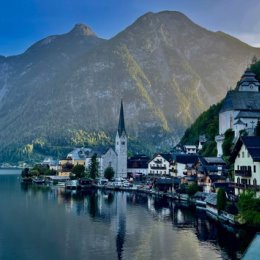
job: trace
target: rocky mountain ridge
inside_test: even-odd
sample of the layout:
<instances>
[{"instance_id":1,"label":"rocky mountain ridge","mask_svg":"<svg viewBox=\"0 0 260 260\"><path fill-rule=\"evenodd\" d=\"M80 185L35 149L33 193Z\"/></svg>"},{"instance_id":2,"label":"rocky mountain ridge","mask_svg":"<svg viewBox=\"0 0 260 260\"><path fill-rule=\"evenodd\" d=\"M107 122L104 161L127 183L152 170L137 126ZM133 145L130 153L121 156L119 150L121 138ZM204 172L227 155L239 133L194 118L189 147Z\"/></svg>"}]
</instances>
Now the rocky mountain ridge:
<instances>
[{"instance_id":1,"label":"rocky mountain ridge","mask_svg":"<svg viewBox=\"0 0 260 260\"><path fill-rule=\"evenodd\" d=\"M47 37L31 46L24 54L0 59L0 154L3 161L12 152L18 149L21 157L34 149L32 144L47 144L51 146L68 145L111 145L116 130L120 100L124 99L125 114L127 131L133 143L139 143L151 150L168 148L178 141L184 131L195 119L204 110L221 99L229 88L235 85L241 74L254 56L260 57L260 49L252 47L222 32L211 32L195 24L184 15L178 12L165 11L158 13L147 13L110 40L99 39L90 28L81 24L76 25L69 33Z\"/></svg>"}]
</instances>

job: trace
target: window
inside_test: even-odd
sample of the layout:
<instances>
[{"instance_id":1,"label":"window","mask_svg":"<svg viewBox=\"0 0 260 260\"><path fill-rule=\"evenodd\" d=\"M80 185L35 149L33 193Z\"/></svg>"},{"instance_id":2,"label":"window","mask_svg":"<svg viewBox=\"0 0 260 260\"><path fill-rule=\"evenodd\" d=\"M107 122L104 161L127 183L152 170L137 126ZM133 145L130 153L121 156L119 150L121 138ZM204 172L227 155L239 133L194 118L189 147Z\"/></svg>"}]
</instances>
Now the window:
<instances>
[{"instance_id":1,"label":"window","mask_svg":"<svg viewBox=\"0 0 260 260\"><path fill-rule=\"evenodd\" d=\"M243 184L247 184L247 179L241 179L241 183Z\"/></svg>"},{"instance_id":2,"label":"window","mask_svg":"<svg viewBox=\"0 0 260 260\"><path fill-rule=\"evenodd\" d=\"M237 184L240 184L240 178L237 178Z\"/></svg>"},{"instance_id":3,"label":"window","mask_svg":"<svg viewBox=\"0 0 260 260\"><path fill-rule=\"evenodd\" d=\"M253 168L254 173L256 173L256 165L254 165Z\"/></svg>"},{"instance_id":4,"label":"window","mask_svg":"<svg viewBox=\"0 0 260 260\"><path fill-rule=\"evenodd\" d=\"M253 185L256 186L257 185L257 181L254 177L253 181Z\"/></svg>"},{"instance_id":5,"label":"window","mask_svg":"<svg viewBox=\"0 0 260 260\"><path fill-rule=\"evenodd\" d=\"M244 158L244 152L242 152L242 158Z\"/></svg>"},{"instance_id":6,"label":"window","mask_svg":"<svg viewBox=\"0 0 260 260\"><path fill-rule=\"evenodd\" d=\"M239 170L239 165L237 165L237 170Z\"/></svg>"}]
</instances>

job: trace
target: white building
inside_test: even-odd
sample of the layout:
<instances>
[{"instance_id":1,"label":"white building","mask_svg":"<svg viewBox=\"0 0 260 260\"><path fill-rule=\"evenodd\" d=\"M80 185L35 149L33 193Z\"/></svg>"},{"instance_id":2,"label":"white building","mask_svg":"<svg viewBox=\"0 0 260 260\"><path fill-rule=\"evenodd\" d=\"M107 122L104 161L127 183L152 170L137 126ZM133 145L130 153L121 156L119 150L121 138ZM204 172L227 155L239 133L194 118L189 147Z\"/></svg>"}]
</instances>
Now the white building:
<instances>
[{"instance_id":1,"label":"white building","mask_svg":"<svg viewBox=\"0 0 260 260\"><path fill-rule=\"evenodd\" d=\"M184 145L184 150L186 154L196 154L197 153L197 149L196 145Z\"/></svg>"},{"instance_id":2,"label":"white building","mask_svg":"<svg viewBox=\"0 0 260 260\"><path fill-rule=\"evenodd\" d=\"M123 107L123 103L121 102L120 114L119 119L118 128L115 140L115 151L111 148L105 151L100 151L90 150L87 156L86 155L85 164L86 168L88 168L90 164L91 160L91 158L96 152L97 156L97 160L99 164L99 172L102 178L107 167L112 167L115 172L115 177L127 177L127 136L125 128L124 114Z\"/></svg>"},{"instance_id":3,"label":"white building","mask_svg":"<svg viewBox=\"0 0 260 260\"><path fill-rule=\"evenodd\" d=\"M197 155L181 154L177 154L174 161L174 176L177 177L182 177L186 175L187 175L187 168L191 168L198 160L198 156Z\"/></svg>"},{"instance_id":4,"label":"white building","mask_svg":"<svg viewBox=\"0 0 260 260\"><path fill-rule=\"evenodd\" d=\"M155 154L152 159L148 162L148 174L159 175L173 175L172 168L173 170L172 159L172 155L170 154Z\"/></svg>"},{"instance_id":5,"label":"white building","mask_svg":"<svg viewBox=\"0 0 260 260\"><path fill-rule=\"evenodd\" d=\"M258 196L260 196L260 136L243 136L238 139L233 150L231 158L234 163L235 183L235 194L237 195L246 189L254 189L257 193Z\"/></svg>"},{"instance_id":6,"label":"white building","mask_svg":"<svg viewBox=\"0 0 260 260\"><path fill-rule=\"evenodd\" d=\"M259 88L260 84L256 78L254 73L247 69L236 86L235 90L229 91L226 96L224 100L223 104L219 113L219 135L214 139L217 143L218 155L220 158L223 154L222 145L224 138L224 134L228 129L232 129L235 133L235 139L239 137L239 132L242 130L246 130L250 134L252 134L257 124L258 120L260 120L260 95Z\"/></svg>"}]
</instances>

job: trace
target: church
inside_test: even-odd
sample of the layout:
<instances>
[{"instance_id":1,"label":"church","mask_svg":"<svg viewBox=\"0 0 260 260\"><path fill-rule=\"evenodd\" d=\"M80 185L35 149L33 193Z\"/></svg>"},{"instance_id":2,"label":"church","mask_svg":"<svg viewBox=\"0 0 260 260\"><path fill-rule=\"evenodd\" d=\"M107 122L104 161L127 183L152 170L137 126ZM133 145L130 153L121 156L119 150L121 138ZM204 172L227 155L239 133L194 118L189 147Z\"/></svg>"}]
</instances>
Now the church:
<instances>
[{"instance_id":1,"label":"church","mask_svg":"<svg viewBox=\"0 0 260 260\"><path fill-rule=\"evenodd\" d=\"M85 163L85 167L88 168L91 162L91 157L95 154L97 155L97 159L99 164L99 170L100 176L104 176L104 173L107 167L112 167L115 172L115 178L123 178L127 177L127 142L128 140L125 125L124 114L123 103L121 100L121 104L119 118L118 127L115 139L115 149L111 148L105 151L99 150L91 150L86 156Z\"/></svg>"},{"instance_id":2,"label":"church","mask_svg":"<svg viewBox=\"0 0 260 260\"><path fill-rule=\"evenodd\" d=\"M260 84L255 75L250 69L247 69L242 76L235 89L228 92L223 102L221 109L219 113L219 135L214 138L217 143L218 157L220 157L223 155L222 146L224 139L224 134L228 129L232 129L235 134L235 140L239 137L240 131L244 130L250 135L254 135L254 130L257 124L260 119Z\"/></svg>"}]
</instances>

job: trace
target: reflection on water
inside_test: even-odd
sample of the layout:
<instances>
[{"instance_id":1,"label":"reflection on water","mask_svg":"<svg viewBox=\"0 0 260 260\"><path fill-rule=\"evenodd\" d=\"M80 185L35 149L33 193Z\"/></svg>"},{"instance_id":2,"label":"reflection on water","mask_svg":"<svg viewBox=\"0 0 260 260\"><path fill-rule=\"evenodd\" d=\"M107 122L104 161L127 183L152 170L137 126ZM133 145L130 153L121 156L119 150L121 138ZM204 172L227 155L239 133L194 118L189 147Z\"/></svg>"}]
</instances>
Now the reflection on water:
<instances>
[{"instance_id":1,"label":"reflection on water","mask_svg":"<svg viewBox=\"0 0 260 260\"><path fill-rule=\"evenodd\" d=\"M91 190L83 193L67 192L63 188L20 184L16 176L0 176L0 206L2 210L0 217L0 259L94 259L190 259L194 260L205 259L238 259L253 235L246 232L235 230L229 230L207 219L203 212L196 212L185 206L165 199L142 194L121 192L95 191Z\"/></svg>"}]
</instances>

